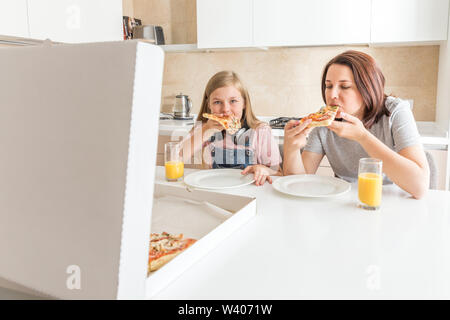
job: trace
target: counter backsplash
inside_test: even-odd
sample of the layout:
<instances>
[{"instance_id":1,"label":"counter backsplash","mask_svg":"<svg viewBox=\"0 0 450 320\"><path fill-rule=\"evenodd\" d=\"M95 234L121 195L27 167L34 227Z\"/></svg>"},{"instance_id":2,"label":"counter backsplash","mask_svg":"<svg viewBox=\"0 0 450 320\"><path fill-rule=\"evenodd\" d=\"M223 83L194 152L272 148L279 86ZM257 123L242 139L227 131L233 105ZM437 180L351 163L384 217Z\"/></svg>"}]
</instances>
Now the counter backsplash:
<instances>
[{"instance_id":1,"label":"counter backsplash","mask_svg":"<svg viewBox=\"0 0 450 320\"><path fill-rule=\"evenodd\" d=\"M193 113L198 113L204 89L209 78L215 73L222 70L232 70L238 73L248 89L255 113L268 116L295 116L315 111L319 106L323 105L320 89L321 72L326 63L337 54L350 49L360 50L374 56L386 77L386 93L405 99L414 99L413 112L417 121L435 121L435 111L439 54L439 46L393 47L370 48L365 46L347 47L335 47L273 48L266 51L262 50L211 52L166 53L161 112L171 112L177 94L181 92L190 96L193 102Z\"/></svg>"}]
</instances>

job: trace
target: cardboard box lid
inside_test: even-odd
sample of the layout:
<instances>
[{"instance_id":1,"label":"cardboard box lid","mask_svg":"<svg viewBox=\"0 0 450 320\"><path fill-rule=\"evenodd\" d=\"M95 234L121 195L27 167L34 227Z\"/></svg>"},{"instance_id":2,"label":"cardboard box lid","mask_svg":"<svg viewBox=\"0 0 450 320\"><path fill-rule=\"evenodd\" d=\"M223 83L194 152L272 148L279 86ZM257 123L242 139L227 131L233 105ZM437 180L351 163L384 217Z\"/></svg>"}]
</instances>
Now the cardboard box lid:
<instances>
[{"instance_id":1,"label":"cardboard box lid","mask_svg":"<svg viewBox=\"0 0 450 320\"><path fill-rule=\"evenodd\" d=\"M101 298L144 298L148 255L148 245L155 166L164 54L159 47L135 41L120 42L11 48L0 49L0 86L1 90L0 151L3 156L0 167L0 277L52 297L78 299Z\"/></svg>"}]
</instances>

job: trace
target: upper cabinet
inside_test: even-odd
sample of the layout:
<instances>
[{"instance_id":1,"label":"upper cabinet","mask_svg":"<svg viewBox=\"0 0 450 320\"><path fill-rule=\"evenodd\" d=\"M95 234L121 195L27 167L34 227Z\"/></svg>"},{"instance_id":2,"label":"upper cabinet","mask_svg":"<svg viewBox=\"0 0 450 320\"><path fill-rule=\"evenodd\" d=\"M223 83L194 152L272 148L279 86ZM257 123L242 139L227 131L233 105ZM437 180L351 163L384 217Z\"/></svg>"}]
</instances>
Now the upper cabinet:
<instances>
[{"instance_id":1,"label":"upper cabinet","mask_svg":"<svg viewBox=\"0 0 450 320\"><path fill-rule=\"evenodd\" d=\"M36 39L44 39L48 38L53 41L60 42L78 43L83 42L110 41L123 40L122 13L122 0L28 0L28 7L29 24L30 32L30 37Z\"/></svg>"},{"instance_id":2,"label":"upper cabinet","mask_svg":"<svg viewBox=\"0 0 450 320\"><path fill-rule=\"evenodd\" d=\"M27 8L27 0L0 0L0 36L7 36L29 38Z\"/></svg>"},{"instance_id":3,"label":"upper cabinet","mask_svg":"<svg viewBox=\"0 0 450 320\"><path fill-rule=\"evenodd\" d=\"M449 0L372 0L372 16L371 39L372 43L412 42L417 42L438 41L447 40L447 30L449 14Z\"/></svg>"},{"instance_id":4,"label":"upper cabinet","mask_svg":"<svg viewBox=\"0 0 450 320\"><path fill-rule=\"evenodd\" d=\"M122 13L122 0L0 0L0 36L15 36L42 40L47 39L57 42L77 43L86 42L115 41L123 39Z\"/></svg>"},{"instance_id":5,"label":"upper cabinet","mask_svg":"<svg viewBox=\"0 0 450 320\"><path fill-rule=\"evenodd\" d=\"M371 0L321 0L309 1L287 0L255 0L254 5L254 45L259 46L291 46L353 44L370 43L370 20Z\"/></svg>"},{"instance_id":6,"label":"upper cabinet","mask_svg":"<svg viewBox=\"0 0 450 320\"><path fill-rule=\"evenodd\" d=\"M253 46L253 0L197 0L197 34L198 48L212 48L235 47L248 47Z\"/></svg>"},{"instance_id":7,"label":"upper cabinet","mask_svg":"<svg viewBox=\"0 0 450 320\"><path fill-rule=\"evenodd\" d=\"M297 0L197 0L197 25L198 47L203 48L278 46L336 45L347 44L418 43L447 40L447 29L449 14L449 0L317 0L311 1Z\"/></svg>"}]
</instances>

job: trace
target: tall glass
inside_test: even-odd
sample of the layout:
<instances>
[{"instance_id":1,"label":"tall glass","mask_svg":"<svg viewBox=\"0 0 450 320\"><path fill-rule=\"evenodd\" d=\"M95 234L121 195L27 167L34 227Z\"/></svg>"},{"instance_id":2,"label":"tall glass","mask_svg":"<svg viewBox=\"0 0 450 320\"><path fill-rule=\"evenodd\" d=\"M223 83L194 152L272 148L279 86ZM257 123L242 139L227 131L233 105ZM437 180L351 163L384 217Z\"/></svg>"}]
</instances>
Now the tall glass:
<instances>
[{"instance_id":1,"label":"tall glass","mask_svg":"<svg viewBox=\"0 0 450 320\"><path fill-rule=\"evenodd\" d=\"M182 155L181 143L177 142L169 142L165 144L165 172L167 181L179 181L183 177L184 173L184 165Z\"/></svg>"},{"instance_id":2,"label":"tall glass","mask_svg":"<svg viewBox=\"0 0 450 320\"><path fill-rule=\"evenodd\" d=\"M382 175L382 161L378 159L370 158L362 158L359 160L358 181L358 189L359 207L369 210L375 210L379 209L381 203L382 193L382 184L383 180Z\"/></svg>"}]
</instances>

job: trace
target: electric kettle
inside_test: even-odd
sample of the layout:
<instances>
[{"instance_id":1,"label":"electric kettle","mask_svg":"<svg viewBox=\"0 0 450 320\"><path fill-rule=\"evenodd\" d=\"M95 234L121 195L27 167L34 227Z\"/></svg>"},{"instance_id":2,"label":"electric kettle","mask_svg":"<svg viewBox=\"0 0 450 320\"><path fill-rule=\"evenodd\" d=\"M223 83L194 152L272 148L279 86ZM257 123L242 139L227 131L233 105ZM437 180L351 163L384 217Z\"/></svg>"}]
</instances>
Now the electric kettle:
<instances>
[{"instance_id":1,"label":"electric kettle","mask_svg":"<svg viewBox=\"0 0 450 320\"><path fill-rule=\"evenodd\" d=\"M176 96L175 103L173 107L174 120L175 119L192 119L193 117L189 114L192 107L192 102L190 98L186 95L183 95L181 92L180 94Z\"/></svg>"}]
</instances>

